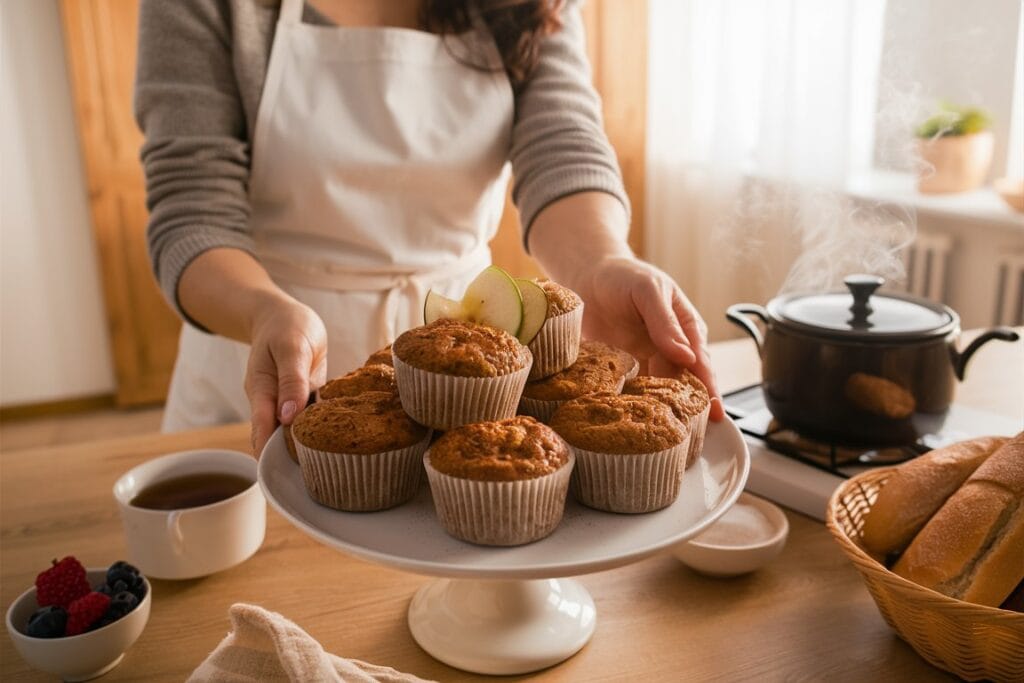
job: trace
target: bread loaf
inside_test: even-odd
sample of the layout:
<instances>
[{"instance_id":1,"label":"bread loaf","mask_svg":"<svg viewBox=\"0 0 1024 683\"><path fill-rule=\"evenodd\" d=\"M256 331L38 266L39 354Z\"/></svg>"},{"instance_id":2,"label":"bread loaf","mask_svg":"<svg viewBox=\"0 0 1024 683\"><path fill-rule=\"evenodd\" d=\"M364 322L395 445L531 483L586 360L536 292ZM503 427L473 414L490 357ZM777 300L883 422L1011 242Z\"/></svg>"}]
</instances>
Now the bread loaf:
<instances>
[{"instance_id":1,"label":"bread loaf","mask_svg":"<svg viewBox=\"0 0 1024 683\"><path fill-rule=\"evenodd\" d=\"M1005 437L984 437L955 444L935 450L899 467L885 483L865 520L861 542L867 550L879 556L902 552L926 523L973 472L998 448L1009 440Z\"/></svg>"},{"instance_id":2,"label":"bread loaf","mask_svg":"<svg viewBox=\"0 0 1024 683\"><path fill-rule=\"evenodd\" d=\"M999 606L1024 578L1024 432L1002 446L983 463L934 515L918 534L893 568L894 572L918 584L955 598L982 605Z\"/></svg>"}]
</instances>

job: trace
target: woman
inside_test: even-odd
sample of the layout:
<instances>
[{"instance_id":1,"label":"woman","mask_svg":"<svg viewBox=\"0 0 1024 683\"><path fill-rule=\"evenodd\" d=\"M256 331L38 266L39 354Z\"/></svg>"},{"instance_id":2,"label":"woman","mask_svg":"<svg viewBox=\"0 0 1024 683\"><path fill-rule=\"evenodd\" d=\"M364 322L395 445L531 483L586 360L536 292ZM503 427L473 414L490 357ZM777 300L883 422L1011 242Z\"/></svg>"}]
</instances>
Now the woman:
<instances>
[{"instance_id":1,"label":"woman","mask_svg":"<svg viewBox=\"0 0 1024 683\"><path fill-rule=\"evenodd\" d=\"M633 255L627 245L628 206L615 159L601 128L599 102L590 85L578 5L550 0L280 0L143 0L135 112L147 139L142 151L151 215L148 238L156 274L167 297L186 320L166 410L164 429L173 430L251 418L253 450L259 452L278 422L289 425L313 387L355 366L402 331L421 322L423 296L430 288L457 295L486 264L503 205L509 160L526 246L553 278L579 292L586 304L584 334L627 349L644 361L650 373L670 375L688 366L716 393L705 348L704 322L671 278Z\"/></svg>"}]
</instances>

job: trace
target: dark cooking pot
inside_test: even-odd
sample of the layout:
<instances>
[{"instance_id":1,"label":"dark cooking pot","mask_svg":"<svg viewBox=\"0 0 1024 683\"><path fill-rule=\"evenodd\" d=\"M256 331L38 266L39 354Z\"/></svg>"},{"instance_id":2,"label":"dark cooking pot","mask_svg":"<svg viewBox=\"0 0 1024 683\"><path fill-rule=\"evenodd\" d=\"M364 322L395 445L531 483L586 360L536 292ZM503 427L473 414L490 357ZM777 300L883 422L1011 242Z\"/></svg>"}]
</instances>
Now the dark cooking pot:
<instances>
[{"instance_id":1,"label":"dark cooking pot","mask_svg":"<svg viewBox=\"0 0 1024 683\"><path fill-rule=\"evenodd\" d=\"M1019 335L1008 326L985 331L961 352L955 347L960 333L959 316L947 306L908 296L875 293L885 280L871 275L854 275L844 279L849 292L782 296L771 300L766 308L752 304L738 304L728 307L727 318L747 331L756 341L762 360L763 388L768 409L777 420L804 433L826 439L865 444L904 444L940 427L953 397L956 380L962 380L968 360L988 340L1018 341ZM764 337L749 316L755 316L765 323ZM1021 382L1021 368L1006 370L1017 375L1008 381Z\"/></svg>"}]
</instances>

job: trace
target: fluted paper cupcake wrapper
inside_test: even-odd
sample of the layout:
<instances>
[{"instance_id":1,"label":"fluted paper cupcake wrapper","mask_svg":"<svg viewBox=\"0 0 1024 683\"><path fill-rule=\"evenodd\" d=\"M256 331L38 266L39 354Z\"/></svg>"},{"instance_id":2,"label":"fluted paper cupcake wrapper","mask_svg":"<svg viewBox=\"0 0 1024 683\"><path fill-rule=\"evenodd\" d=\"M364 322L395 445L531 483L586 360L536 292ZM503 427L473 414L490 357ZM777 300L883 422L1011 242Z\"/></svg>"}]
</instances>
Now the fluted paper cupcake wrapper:
<instances>
[{"instance_id":1,"label":"fluted paper cupcake wrapper","mask_svg":"<svg viewBox=\"0 0 1024 683\"><path fill-rule=\"evenodd\" d=\"M530 342L529 347L534 357L533 367L529 375L530 381L552 375L568 367L576 362L579 351L584 304L581 304L572 311L547 319L535 338Z\"/></svg>"},{"instance_id":2,"label":"fluted paper cupcake wrapper","mask_svg":"<svg viewBox=\"0 0 1024 683\"><path fill-rule=\"evenodd\" d=\"M531 416L542 422L547 423L560 406L571 399L561 400L543 400L531 398L524 395L520 400L518 413ZM617 388L614 389L615 393L621 393L623 387L625 382L625 378L620 378Z\"/></svg>"},{"instance_id":3,"label":"fluted paper cupcake wrapper","mask_svg":"<svg viewBox=\"0 0 1024 683\"><path fill-rule=\"evenodd\" d=\"M686 458L685 467L687 470L696 461L702 451L710 413L710 402L701 413L690 417L689 424L689 446Z\"/></svg>"},{"instance_id":4,"label":"fluted paper cupcake wrapper","mask_svg":"<svg viewBox=\"0 0 1024 683\"><path fill-rule=\"evenodd\" d=\"M424 439L408 447L372 454L349 454L321 451L306 447L296 439L296 447L304 483L311 497L322 505L345 511L374 511L387 509L404 503L415 495L422 481L421 457L430 443L431 434L429 430Z\"/></svg>"},{"instance_id":5,"label":"fluted paper cupcake wrapper","mask_svg":"<svg viewBox=\"0 0 1024 683\"><path fill-rule=\"evenodd\" d=\"M445 430L471 423L509 418L514 416L531 366L530 361L522 370L496 377L461 377L432 372L414 367L393 356L400 399L404 410L417 422L436 429Z\"/></svg>"},{"instance_id":6,"label":"fluted paper cupcake wrapper","mask_svg":"<svg viewBox=\"0 0 1024 683\"><path fill-rule=\"evenodd\" d=\"M574 462L572 454L568 463L555 472L537 478L518 481L499 482L470 480L443 474L431 466L428 453L423 456L423 464L426 470L438 518L447 532L458 539L477 544L495 546L509 546L526 544L548 536L561 522Z\"/></svg>"},{"instance_id":7,"label":"fluted paper cupcake wrapper","mask_svg":"<svg viewBox=\"0 0 1024 683\"><path fill-rule=\"evenodd\" d=\"M580 503L596 509L621 513L646 513L663 508L673 503L678 496L683 474L689 439L679 445L650 454L611 454L595 452L570 446L576 458L576 466L573 473L571 486L573 494Z\"/></svg>"}]
</instances>

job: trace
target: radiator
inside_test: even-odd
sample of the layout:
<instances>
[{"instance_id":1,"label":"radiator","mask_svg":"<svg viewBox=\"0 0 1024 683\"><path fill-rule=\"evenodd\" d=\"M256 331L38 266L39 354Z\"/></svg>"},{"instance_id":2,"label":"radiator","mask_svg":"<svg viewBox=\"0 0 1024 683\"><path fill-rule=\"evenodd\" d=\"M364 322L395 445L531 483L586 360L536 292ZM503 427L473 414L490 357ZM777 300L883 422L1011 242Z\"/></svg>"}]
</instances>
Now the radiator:
<instances>
[{"instance_id":1,"label":"radiator","mask_svg":"<svg viewBox=\"0 0 1024 683\"><path fill-rule=\"evenodd\" d=\"M903 251L903 259L906 270L906 279L905 290L912 295L942 302L947 301L947 270L949 255L953 246L953 239L949 234L924 232L919 231L915 237L914 242Z\"/></svg>"},{"instance_id":2,"label":"radiator","mask_svg":"<svg viewBox=\"0 0 1024 683\"><path fill-rule=\"evenodd\" d=\"M993 324L1019 326L1024 324L1024 254L1005 254L1000 257L998 263L998 272L995 296L995 309L993 319Z\"/></svg>"}]
</instances>

